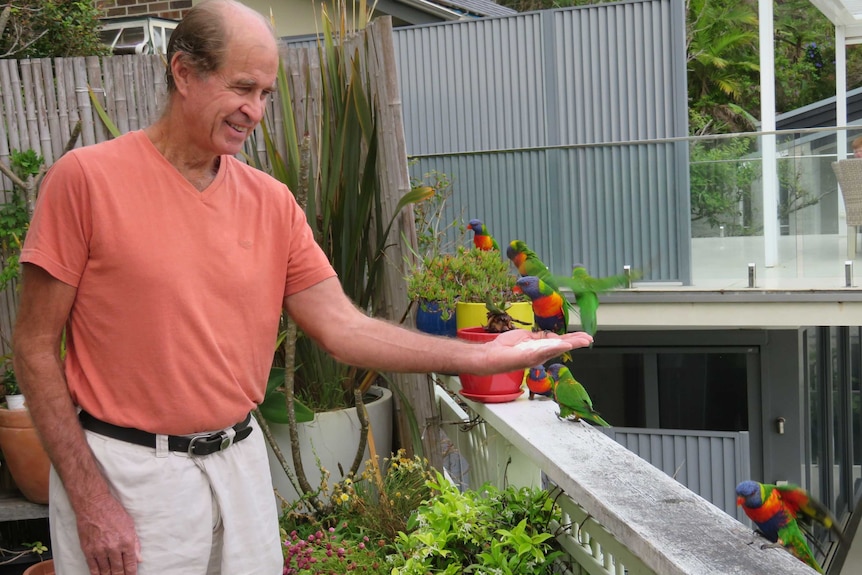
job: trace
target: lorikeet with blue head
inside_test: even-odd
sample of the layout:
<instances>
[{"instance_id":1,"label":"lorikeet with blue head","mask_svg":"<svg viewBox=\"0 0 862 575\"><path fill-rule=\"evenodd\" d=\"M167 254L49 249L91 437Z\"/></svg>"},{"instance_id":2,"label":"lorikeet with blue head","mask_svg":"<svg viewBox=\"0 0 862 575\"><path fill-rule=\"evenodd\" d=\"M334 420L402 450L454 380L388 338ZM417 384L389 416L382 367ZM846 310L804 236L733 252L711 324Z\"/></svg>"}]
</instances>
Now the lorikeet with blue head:
<instances>
[{"instance_id":1,"label":"lorikeet with blue head","mask_svg":"<svg viewBox=\"0 0 862 575\"><path fill-rule=\"evenodd\" d=\"M561 294L536 276L522 276L516 280L516 284L512 291L516 293L522 293L530 298L534 317L534 329L552 332L561 335L567 333L570 311L578 312L573 305ZM570 361L572 355L567 352L562 355L563 361Z\"/></svg>"},{"instance_id":2,"label":"lorikeet with blue head","mask_svg":"<svg viewBox=\"0 0 862 575\"><path fill-rule=\"evenodd\" d=\"M548 372L554 383L553 398L560 407L559 418L566 419L573 415L575 422L584 419L593 424L605 427L611 427L593 407L592 401L583 385L577 381L566 366L560 363L549 365Z\"/></svg>"},{"instance_id":3,"label":"lorikeet with blue head","mask_svg":"<svg viewBox=\"0 0 862 575\"><path fill-rule=\"evenodd\" d=\"M781 545L802 561L821 573L822 569L812 553L800 524L809 524L814 521L833 531L837 536L838 540L843 542L843 536L827 508L821 503L810 497L804 489L793 484L782 485L764 484L750 480L739 483L736 488L737 505L742 507L747 516L753 521L762 535L772 542Z\"/></svg>"},{"instance_id":4,"label":"lorikeet with blue head","mask_svg":"<svg viewBox=\"0 0 862 575\"><path fill-rule=\"evenodd\" d=\"M530 298L536 326L542 330L562 335L567 332L568 326L569 310L573 309L572 304L559 293L538 277L529 275L518 278L514 289L515 293L522 293Z\"/></svg>"},{"instance_id":5,"label":"lorikeet with blue head","mask_svg":"<svg viewBox=\"0 0 862 575\"><path fill-rule=\"evenodd\" d=\"M490 234L485 224L478 219L471 219L468 223L468 227L474 232L473 243L476 248L484 251L499 250L499 246L495 239Z\"/></svg>"},{"instance_id":6,"label":"lorikeet with blue head","mask_svg":"<svg viewBox=\"0 0 862 575\"><path fill-rule=\"evenodd\" d=\"M529 393L529 399L533 400L535 395L539 395L549 397L553 397L553 382L543 365L540 364L529 369L526 381Z\"/></svg>"}]
</instances>

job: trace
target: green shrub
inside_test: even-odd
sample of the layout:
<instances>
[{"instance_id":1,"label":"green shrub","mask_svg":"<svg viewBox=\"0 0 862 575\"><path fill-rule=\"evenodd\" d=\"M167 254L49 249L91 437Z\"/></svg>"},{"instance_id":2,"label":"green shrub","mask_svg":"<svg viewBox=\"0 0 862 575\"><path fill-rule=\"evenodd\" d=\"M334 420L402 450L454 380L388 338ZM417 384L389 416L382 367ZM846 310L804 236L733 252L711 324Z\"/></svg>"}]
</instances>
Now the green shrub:
<instances>
[{"instance_id":1,"label":"green shrub","mask_svg":"<svg viewBox=\"0 0 862 575\"><path fill-rule=\"evenodd\" d=\"M5 29L0 32L0 57L21 59L26 58L90 56L110 55L110 48L102 42L99 33L101 25L99 18L101 14L94 0L20 0L10 4L11 9Z\"/></svg>"}]
</instances>

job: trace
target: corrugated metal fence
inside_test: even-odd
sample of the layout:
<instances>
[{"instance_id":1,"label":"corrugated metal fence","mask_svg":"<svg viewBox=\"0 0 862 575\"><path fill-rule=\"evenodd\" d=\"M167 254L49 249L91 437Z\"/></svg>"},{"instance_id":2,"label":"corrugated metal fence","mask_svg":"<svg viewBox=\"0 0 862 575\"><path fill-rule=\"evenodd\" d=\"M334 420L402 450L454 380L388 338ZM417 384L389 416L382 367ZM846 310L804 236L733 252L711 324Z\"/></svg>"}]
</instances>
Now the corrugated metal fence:
<instances>
[{"instance_id":1,"label":"corrugated metal fence","mask_svg":"<svg viewBox=\"0 0 862 575\"><path fill-rule=\"evenodd\" d=\"M557 273L567 273L574 262L585 263L593 274L618 273L626 263L646 270L648 279L690 282L687 151L686 130L684 3L680 0L643 0L399 29L394 34L407 152L418 159L413 175L438 170L454 176L456 190L451 213L483 218L500 240L525 239ZM105 140L108 134L90 104L89 85L123 132L144 127L156 119L166 88L161 56L129 56L0 61L0 104L5 122L0 123L0 161L8 163L10 149L34 149L50 165L62 150L78 120L83 124L79 146ZM9 338L16 299L13 291L0 300L0 334Z\"/></svg>"},{"instance_id":2,"label":"corrugated metal fence","mask_svg":"<svg viewBox=\"0 0 862 575\"><path fill-rule=\"evenodd\" d=\"M741 509L736 506L735 487L741 481L750 479L750 455L749 432L723 432L612 427L599 429L619 443L729 514L744 522L748 521Z\"/></svg>"},{"instance_id":3,"label":"corrugated metal fence","mask_svg":"<svg viewBox=\"0 0 862 575\"><path fill-rule=\"evenodd\" d=\"M647 279L691 283L687 142L687 116L685 32L685 9L683 0L643 0L528 13L511 16L397 29L395 34L408 154L418 160L411 170L414 177L435 170L451 175L456 182L449 215L482 218L501 244L517 238L525 240L556 273L570 273L572 264L583 263L595 274L621 273L624 264L645 270Z\"/></svg>"}]
</instances>

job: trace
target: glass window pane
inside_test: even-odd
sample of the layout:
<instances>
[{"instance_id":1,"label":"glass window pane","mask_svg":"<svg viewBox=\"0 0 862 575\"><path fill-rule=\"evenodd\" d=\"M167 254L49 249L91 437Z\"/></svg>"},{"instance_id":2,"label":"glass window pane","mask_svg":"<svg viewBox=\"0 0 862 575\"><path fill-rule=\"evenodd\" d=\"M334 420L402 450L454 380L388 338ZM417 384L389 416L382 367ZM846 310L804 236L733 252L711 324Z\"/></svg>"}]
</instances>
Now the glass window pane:
<instances>
[{"instance_id":1,"label":"glass window pane","mask_svg":"<svg viewBox=\"0 0 862 575\"><path fill-rule=\"evenodd\" d=\"M724 431L740 431L748 429L747 389L747 353L658 353L659 414L661 428Z\"/></svg>"}]
</instances>

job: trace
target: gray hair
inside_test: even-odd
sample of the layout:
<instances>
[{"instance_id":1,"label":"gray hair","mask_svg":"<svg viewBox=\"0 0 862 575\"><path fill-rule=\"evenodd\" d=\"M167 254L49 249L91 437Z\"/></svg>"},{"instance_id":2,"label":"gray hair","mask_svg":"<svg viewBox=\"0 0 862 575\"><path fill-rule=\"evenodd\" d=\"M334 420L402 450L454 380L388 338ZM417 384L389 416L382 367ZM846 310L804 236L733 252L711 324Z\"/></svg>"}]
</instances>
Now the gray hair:
<instances>
[{"instance_id":1,"label":"gray hair","mask_svg":"<svg viewBox=\"0 0 862 575\"><path fill-rule=\"evenodd\" d=\"M171 62L175 54L179 53L187 65L198 74L204 76L214 72L222 66L226 58L229 36L225 18L226 9L230 7L237 8L259 17L266 24L276 38L275 33L270 24L263 16L248 7L233 0L206 0L192 7L173 32L168 43L166 78L169 95L177 90L171 68Z\"/></svg>"}]
</instances>

